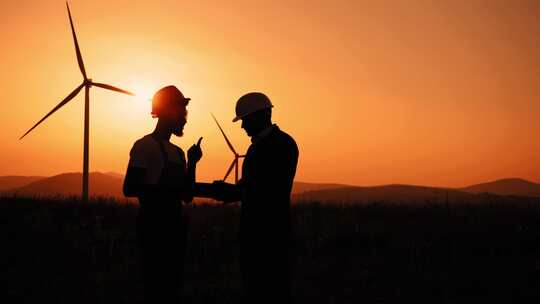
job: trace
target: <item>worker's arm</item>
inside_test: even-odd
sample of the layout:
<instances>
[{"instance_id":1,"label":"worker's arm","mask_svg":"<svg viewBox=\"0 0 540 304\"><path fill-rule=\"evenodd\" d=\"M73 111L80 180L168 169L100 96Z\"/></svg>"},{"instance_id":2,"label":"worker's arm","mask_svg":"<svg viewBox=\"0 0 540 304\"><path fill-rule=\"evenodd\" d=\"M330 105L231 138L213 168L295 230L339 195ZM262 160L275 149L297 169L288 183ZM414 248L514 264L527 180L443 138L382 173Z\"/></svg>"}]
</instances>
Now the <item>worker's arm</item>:
<instances>
[{"instance_id":1,"label":"worker's arm","mask_svg":"<svg viewBox=\"0 0 540 304\"><path fill-rule=\"evenodd\" d=\"M182 193L183 193L183 202L188 203L192 202L194 194L194 187L196 176L196 164L188 162L187 167L186 174L186 178Z\"/></svg>"},{"instance_id":2,"label":"worker's arm","mask_svg":"<svg viewBox=\"0 0 540 304\"><path fill-rule=\"evenodd\" d=\"M262 200L275 201L280 201L290 195L290 191L292 186L296 170L298 158L298 149L295 142L282 142L270 153L266 153L264 158L261 162L258 170L254 172L255 177L248 187L251 194L257 196Z\"/></svg>"},{"instance_id":3,"label":"worker's arm","mask_svg":"<svg viewBox=\"0 0 540 304\"><path fill-rule=\"evenodd\" d=\"M216 200L221 201L226 204L236 202L242 200L243 192L242 180L239 181L238 184L232 184L219 180L209 184L208 191L210 197Z\"/></svg>"},{"instance_id":4,"label":"worker's arm","mask_svg":"<svg viewBox=\"0 0 540 304\"><path fill-rule=\"evenodd\" d=\"M188 151L188 157L186 173L186 180L184 186L184 192L183 190L184 195L183 199L187 204L193 200L194 192L196 177L196 166L202 157L202 150L200 146L203 137L200 137L197 143L192 146Z\"/></svg>"},{"instance_id":5,"label":"worker's arm","mask_svg":"<svg viewBox=\"0 0 540 304\"><path fill-rule=\"evenodd\" d=\"M123 192L126 197L135 197L139 198L144 197L149 197L162 195L168 192L173 193L182 193L182 200L186 202L191 202L193 195L193 187L189 181L184 185L178 185L178 187L165 187L161 185L147 184L143 183L146 172L146 168L134 167L128 167L123 186ZM191 175L194 176L194 169L193 167Z\"/></svg>"},{"instance_id":6,"label":"worker's arm","mask_svg":"<svg viewBox=\"0 0 540 304\"><path fill-rule=\"evenodd\" d=\"M158 192L157 185L152 185L145 183L145 179L147 172L147 167L150 165L148 151L142 143L138 140L133 146L130 152L130 158L124 180L123 189L123 194L127 197L134 197L141 198L139 197L149 196Z\"/></svg>"},{"instance_id":7,"label":"worker's arm","mask_svg":"<svg viewBox=\"0 0 540 304\"><path fill-rule=\"evenodd\" d=\"M139 197L151 194L157 190L155 185L148 185L143 183L144 177L146 173L146 169L145 168L129 166L126 173L123 186L123 192L126 197Z\"/></svg>"}]
</instances>

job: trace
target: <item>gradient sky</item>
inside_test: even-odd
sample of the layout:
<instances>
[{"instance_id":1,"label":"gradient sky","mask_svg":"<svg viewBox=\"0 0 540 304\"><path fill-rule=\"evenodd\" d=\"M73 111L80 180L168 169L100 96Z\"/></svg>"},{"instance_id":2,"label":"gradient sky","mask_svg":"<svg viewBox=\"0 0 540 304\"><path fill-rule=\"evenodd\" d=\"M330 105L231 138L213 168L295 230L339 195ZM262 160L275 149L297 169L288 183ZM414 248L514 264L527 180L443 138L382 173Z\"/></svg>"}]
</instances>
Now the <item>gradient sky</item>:
<instances>
[{"instance_id":1,"label":"gradient sky","mask_svg":"<svg viewBox=\"0 0 540 304\"><path fill-rule=\"evenodd\" d=\"M274 102L274 119L281 128L295 137L301 151L296 180L315 182L335 182L360 185L402 183L441 186L459 186L507 177L521 177L540 183L540 1L304 1L214 1L95 1L70 1L80 46L89 78L137 92L138 97L130 97L96 88L91 89L90 171L125 171L131 146L135 140L152 131L155 121L151 118L148 98L156 89L173 83L192 99L184 137L171 140L185 150L202 135L204 155L198 169L198 180L207 181L221 178L233 158L209 114L215 113L238 150L245 151L250 142L238 123L231 123L237 98L248 91L264 91ZM0 113L0 175L49 175L82 170L82 154L84 94L80 94L21 141L17 139L81 82L64 1L3 1L0 5L0 102L2 106Z\"/></svg>"}]
</instances>

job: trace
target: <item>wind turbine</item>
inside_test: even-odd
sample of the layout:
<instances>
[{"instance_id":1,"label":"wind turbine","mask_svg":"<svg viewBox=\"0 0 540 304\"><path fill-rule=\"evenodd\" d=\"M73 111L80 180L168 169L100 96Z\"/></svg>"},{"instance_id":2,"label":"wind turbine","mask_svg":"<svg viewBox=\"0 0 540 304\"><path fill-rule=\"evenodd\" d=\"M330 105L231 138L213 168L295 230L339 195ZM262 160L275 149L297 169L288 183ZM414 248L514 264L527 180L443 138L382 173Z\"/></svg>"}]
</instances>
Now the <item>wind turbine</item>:
<instances>
[{"instance_id":1,"label":"wind turbine","mask_svg":"<svg viewBox=\"0 0 540 304\"><path fill-rule=\"evenodd\" d=\"M227 137L222 128L213 114L212 115L212 116L217 125L225 139L226 142L228 146L233 153L234 155L234 159L227 171L224 178L223 177L223 181L225 181L233 168L234 166L235 170L235 184L238 183L238 176L239 168L238 170L239 163L239 159L245 157L245 155L240 155L237 153Z\"/></svg>"},{"instance_id":2,"label":"wind turbine","mask_svg":"<svg viewBox=\"0 0 540 304\"><path fill-rule=\"evenodd\" d=\"M92 79L88 78L86 73L78 43L68 3L66 2L70 24L74 42L78 64L83 77L83 82L54 108L23 135L19 139L19 140L23 138L47 118L74 98L82 89L84 86L85 92L84 128L84 140L83 163L82 195L83 202L88 202L88 180L89 158L89 91L92 86L94 86L122 93L134 96L134 94L130 92L113 86L108 84L93 82Z\"/></svg>"}]
</instances>

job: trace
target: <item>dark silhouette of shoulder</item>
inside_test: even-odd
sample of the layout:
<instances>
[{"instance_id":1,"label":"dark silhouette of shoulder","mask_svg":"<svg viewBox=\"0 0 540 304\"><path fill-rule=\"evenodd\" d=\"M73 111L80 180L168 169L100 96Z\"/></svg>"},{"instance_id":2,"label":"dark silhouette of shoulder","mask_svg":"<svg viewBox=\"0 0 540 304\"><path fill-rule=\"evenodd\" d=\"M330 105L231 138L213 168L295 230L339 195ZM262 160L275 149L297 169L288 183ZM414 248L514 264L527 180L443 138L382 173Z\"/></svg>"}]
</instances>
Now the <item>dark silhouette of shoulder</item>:
<instances>
[{"instance_id":1,"label":"dark silhouette of shoulder","mask_svg":"<svg viewBox=\"0 0 540 304\"><path fill-rule=\"evenodd\" d=\"M273 147L273 149L281 148L284 149L291 149L291 152L295 150L298 154L298 148L295 140L287 133L283 131L276 125L267 136L261 139L261 141L256 145L269 145Z\"/></svg>"},{"instance_id":2,"label":"dark silhouette of shoulder","mask_svg":"<svg viewBox=\"0 0 540 304\"><path fill-rule=\"evenodd\" d=\"M286 202L290 201L290 193L297 166L298 154L298 148L296 142L291 136L274 126L270 133L265 136L252 145L244 162L243 171L243 180L247 185L246 192L248 200L252 199L261 200L274 200Z\"/></svg>"}]
</instances>

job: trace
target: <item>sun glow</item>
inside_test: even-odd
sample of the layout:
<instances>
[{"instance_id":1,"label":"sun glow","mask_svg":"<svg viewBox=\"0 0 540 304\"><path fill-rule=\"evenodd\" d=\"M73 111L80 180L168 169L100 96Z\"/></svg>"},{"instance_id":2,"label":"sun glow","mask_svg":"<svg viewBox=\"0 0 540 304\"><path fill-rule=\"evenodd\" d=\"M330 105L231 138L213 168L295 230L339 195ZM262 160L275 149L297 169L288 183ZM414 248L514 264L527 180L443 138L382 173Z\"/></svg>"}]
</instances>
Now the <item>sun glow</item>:
<instances>
[{"instance_id":1,"label":"sun glow","mask_svg":"<svg viewBox=\"0 0 540 304\"><path fill-rule=\"evenodd\" d=\"M133 88L135 95L135 100L140 103L145 105L152 101L151 100L155 92L158 88L147 83L136 83L138 84L134 84Z\"/></svg>"},{"instance_id":2,"label":"sun glow","mask_svg":"<svg viewBox=\"0 0 540 304\"><path fill-rule=\"evenodd\" d=\"M151 101L154 94L159 87L158 85L154 85L150 82L140 81L133 81L129 86L132 91L135 95L133 98L133 102L134 102L133 106L137 108L137 111L142 111L146 113L150 113L151 107Z\"/></svg>"},{"instance_id":3,"label":"sun glow","mask_svg":"<svg viewBox=\"0 0 540 304\"><path fill-rule=\"evenodd\" d=\"M86 72L98 82L112 85L137 94L130 96L96 87L90 90L90 170L124 172L129 151L134 141L153 130L157 121L151 117L151 96L165 85L175 85L191 100L188 106L188 120L183 137L170 139L186 149L203 136L204 155L196 175L202 182L221 178L233 158L210 114L214 114L238 151L245 151L251 142L238 123L231 123L237 98L250 91L265 92L275 104L273 120L296 140L301 150L297 178L304 181L329 181L363 185L394 183L408 183L455 187L511 176L540 181L540 142L530 139L538 137L540 108L538 66L539 9L535 1L506 1L504 5L490 5L479 14L476 5L464 5L455 0L441 6L438 1L380 1L369 5L357 4L363 2L336 1L337 5L313 1L283 7L269 2L260 9L236 1L222 2L190 1L137 1L135 5L125 6L125 1L98 1L73 3L72 11ZM7 46L0 48L0 99L4 110L0 111L2 154L0 158L0 175L50 175L81 170L84 128L84 89L23 139L18 139L75 88L81 79L66 4L51 5L46 1L34 1L23 9L5 0L0 10L3 25L0 35ZM391 3L392 11L383 2Z\"/></svg>"}]
</instances>

